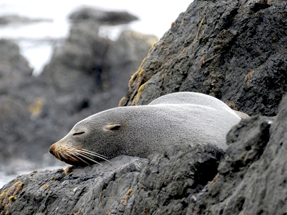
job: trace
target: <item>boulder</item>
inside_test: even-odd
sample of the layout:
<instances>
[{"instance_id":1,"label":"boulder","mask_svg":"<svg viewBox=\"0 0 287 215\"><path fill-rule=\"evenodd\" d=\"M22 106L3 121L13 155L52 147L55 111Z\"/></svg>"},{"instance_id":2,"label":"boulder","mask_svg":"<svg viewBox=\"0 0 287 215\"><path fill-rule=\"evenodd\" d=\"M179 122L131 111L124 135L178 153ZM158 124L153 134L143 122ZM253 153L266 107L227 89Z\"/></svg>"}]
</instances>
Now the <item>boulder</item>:
<instances>
[{"instance_id":1,"label":"boulder","mask_svg":"<svg viewBox=\"0 0 287 215\"><path fill-rule=\"evenodd\" d=\"M0 121L1 126L0 129L0 171L4 171L8 173L16 173L20 171L33 169L48 165L54 165L60 163L49 157L47 161L44 154L49 154L47 150L50 145L65 134L70 129L62 126L64 121L51 114L49 110L54 102L52 97L53 91L49 90L48 84L44 81L32 76L23 78L17 85L9 86L5 89L5 93L0 95L0 108L1 112Z\"/></svg>"},{"instance_id":2,"label":"boulder","mask_svg":"<svg viewBox=\"0 0 287 215\"><path fill-rule=\"evenodd\" d=\"M180 15L150 52L140 68L130 81L130 88L121 104L121 105L146 104L161 95L178 91L194 91L212 95L222 100L234 108L250 115L258 114L273 116L277 114L277 107L287 89L286 69L287 65L286 44L287 38L286 5L285 1L238 0L208 1L194 0L185 12Z\"/></svg>"},{"instance_id":3,"label":"boulder","mask_svg":"<svg viewBox=\"0 0 287 215\"><path fill-rule=\"evenodd\" d=\"M69 15L69 20L73 22L82 22L88 20L92 20L102 24L109 25L113 25L126 24L133 21L137 20L139 19L135 16L125 11L106 11L95 8L87 7L82 7L73 12Z\"/></svg>"},{"instance_id":4,"label":"boulder","mask_svg":"<svg viewBox=\"0 0 287 215\"><path fill-rule=\"evenodd\" d=\"M37 134L41 131L41 125L33 120L41 114L44 100L43 99L46 84L32 77L32 71L26 59L20 54L19 47L15 44L6 40L1 40L0 43L0 98L0 108L1 112L0 119L0 164L1 162L0 169L10 173L26 169L34 168L36 165L32 163L41 159L44 152L43 148L49 146L44 144L43 143L44 136L51 136L48 131L39 133L44 134L40 138ZM43 154L35 154L34 151L38 151ZM47 139L51 141L51 137ZM42 148L42 150L37 149Z\"/></svg>"},{"instance_id":5,"label":"boulder","mask_svg":"<svg viewBox=\"0 0 287 215\"><path fill-rule=\"evenodd\" d=\"M26 77L31 76L31 75L33 71L30 67L28 62L20 53L19 47L15 44L12 42L7 40L1 39L0 42L0 94L5 92L8 86L14 85L13 86L19 83Z\"/></svg>"},{"instance_id":6,"label":"boulder","mask_svg":"<svg viewBox=\"0 0 287 215\"><path fill-rule=\"evenodd\" d=\"M220 164L218 170L218 174L211 184L209 183L194 202L188 206L195 208L194 214L240 214L284 214L287 209L285 202L287 195L286 188L286 170L285 166L286 160L286 149L287 141L286 137L287 115L287 98L286 95L280 105L279 112L276 118L260 117L259 116L243 121L238 125L232 129L227 138L229 146L226 158Z\"/></svg>"},{"instance_id":7,"label":"boulder","mask_svg":"<svg viewBox=\"0 0 287 215\"><path fill-rule=\"evenodd\" d=\"M120 100L125 94L128 89L127 83L131 75L135 72L141 61L157 38L151 35L145 35L131 31L123 31L116 42L98 36L99 23L91 20L87 20L80 23L74 23L71 28L70 35L60 47L56 47L52 59L45 67L41 75L50 85L55 90L57 99L63 104L70 104L60 108L73 115L84 110L85 114L82 117L92 114L105 109L117 106Z\"/></svg>"},{"instance_id":8,"label":"boulder","mask_svg":"<svg viewBox=\"0 0 287 215\"><path fill-rule=\"evenodd\" d=\"M173 146L163 154L152 155L149 159L119 157L101 165L88 166L84 168L74 168L71 173L65 174L64 170L56 170L39 172L35 171L27 175L22 175L3 187L0 191L0 213L11 214L15 215L20 214L39 214L43 213L50 214L110 214L182 214L185 210L190 198L205 186L205 184L215 176L219 158L223 155L217 148L201 146L190 148L192 147ZM12 197L16 200L11 201Z\"/></svg>"}]
</instances>

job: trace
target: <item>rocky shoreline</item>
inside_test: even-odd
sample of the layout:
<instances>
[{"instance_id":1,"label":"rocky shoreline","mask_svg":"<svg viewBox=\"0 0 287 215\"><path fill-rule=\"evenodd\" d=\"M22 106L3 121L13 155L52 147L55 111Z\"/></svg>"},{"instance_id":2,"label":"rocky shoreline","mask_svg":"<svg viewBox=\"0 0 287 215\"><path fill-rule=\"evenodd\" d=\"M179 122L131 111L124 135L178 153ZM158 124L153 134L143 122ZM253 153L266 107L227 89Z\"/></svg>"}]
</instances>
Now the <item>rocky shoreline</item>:
<instances>
[{"instance_id":1,"label":"rocky shoreline","mask_svg":"<svg viewBox=\"0 0 287 215\"><path fill-rule=\"evenodd\" d=\"M52 61L44 70L43 75L39 78L30 78L28 66L20 78L29 77L25 82L11 78L7 87L1 87L1 99L6 99L4 103L0 102L0 109L8 113L0 119L8 125L1 128L13 143L27 139L27 147L34 147L32 143L49 141L53 138L59 139L73 123L97 110L106 109L108 105L119 101L118 97L110 98L120 90L127 93L120 103L121 106L146 104L158 97L171 92L184 91L194 91L216 96L236 110L245 112L253 117L243 120L228 133L227 138L228 150L224 152L212 146L197 146L193 147L171 146L160 154L149 155L149 159L120 157L112 160L113 167L106 163L80 168L61 170L33 172L28 175L22 175L5 185L0 191L0 214L162 214L286 214L287 208L286 170L285 166L286 160L287 139L286 135L287 119L286 75L287 67L287 3L283 1L240 0L206 1L194 0L185 12L181 14L159 41L149 50L144 51L139 44L151 44L148 37L141 41L134 32L126 32L111 46L111 41L102 39L84 30L91 29L96 33L98 24L89 22L83 25L74 25L69 36L62 47L55 51ZM16 111L27 129L33 120L33 135L22 134L23 130L14 125L21 122L11 120ZM124 75L134 73L129 82L122 77L122 71L129 71ZM18 138L9 136L9 130L3 128L14 128ZM44 126L44 121L50 122L48 129L36 130ZM127 84L117 87L119 80ZM7 108L8 99L13 109ZM87 46L88 40L96 46ZM143 56L134 57L139 51ZM14 92L9 86L17 86ZM127 41L133 41L132 45L127 45ZM107 67L107 62L114 62ZM138 69L129 65L137 65ZM24 63L23 58L17 57Z\"/></svg>"}]
</instances>

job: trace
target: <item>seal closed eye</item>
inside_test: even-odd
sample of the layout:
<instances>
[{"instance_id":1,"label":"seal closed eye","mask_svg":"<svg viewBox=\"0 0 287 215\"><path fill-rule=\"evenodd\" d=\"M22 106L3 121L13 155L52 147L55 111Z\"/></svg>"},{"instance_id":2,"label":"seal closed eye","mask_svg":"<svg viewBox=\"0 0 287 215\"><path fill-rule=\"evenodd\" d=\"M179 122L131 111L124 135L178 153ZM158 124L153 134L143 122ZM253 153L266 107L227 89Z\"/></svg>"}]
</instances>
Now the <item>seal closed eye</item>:
<instances>
[{"instance_id":1,"label":"seal closed eye","mask_svg":"<svg viewBox=\"0 0 287 215\"><path fill-rule=\"evenodd\" d=\"M119 155L124 155L146 157L155 152L163 152L168 146L178 144L192 145L201 144L212 144L224 150L227 148L225 137L229 130L240 121L240 117L223 102L213 97L201 93L183 92L170 94L160 97L152 102L148 105L137 106L119 107L106 110L93 115L77 123L66 136L51 146L49 151L58 159L72 165L83 166L110 159Z\"/></svg>"},{"instance_id":2,"label":"seal closed eye","mask_svg":"<svg viewBox=\"0 0 287 215\"><path fill-rule=\"evenodd\" d=\"M78 133L74 133L73 136L75 136L80 135L86 133L84 132L76 132Z\"/></svg>"},{"instance_id":3,"label":"seal closed eye","mask_svg":"<svg viewBox=\"0 0 287 215\"><path fill-rule=\"evenodd\" d=\"M106 125L104 128L107 130L117 130L122 126L119 124L108 124L110 125Z\"/></svg>"}]
</instances>

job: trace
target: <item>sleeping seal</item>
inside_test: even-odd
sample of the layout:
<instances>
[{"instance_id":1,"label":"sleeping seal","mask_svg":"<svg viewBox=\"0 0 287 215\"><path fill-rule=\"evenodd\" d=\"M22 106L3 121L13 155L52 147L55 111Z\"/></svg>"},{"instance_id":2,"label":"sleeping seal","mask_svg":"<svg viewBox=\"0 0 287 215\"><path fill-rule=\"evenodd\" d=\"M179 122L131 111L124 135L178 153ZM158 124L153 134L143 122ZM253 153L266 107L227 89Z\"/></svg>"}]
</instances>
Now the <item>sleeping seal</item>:
<instances>
[{"instance_id":1,"label":"sleeping seal","mask_svg":"<svg viewBox=\"0 0 287 215\"><path fill-rule=\"evenodd\" d=\"M78 122L66 136L51 146L49 150L56 158L69 164L79 166L83 166L112 158L121 155L125 155L142 157L146 157L154 152L163 152L168 146L178 144L187 144L191 145L202 144L212 144L224 150L227 148L226 141L226 135L230 129L240 121L240 117L223 102L211 96L199 93L189 92L179 92L162 96L152 102L148 105L137 106L119 107L106 110L90 116L82 121Z\"/></svg>"}]
</instances>

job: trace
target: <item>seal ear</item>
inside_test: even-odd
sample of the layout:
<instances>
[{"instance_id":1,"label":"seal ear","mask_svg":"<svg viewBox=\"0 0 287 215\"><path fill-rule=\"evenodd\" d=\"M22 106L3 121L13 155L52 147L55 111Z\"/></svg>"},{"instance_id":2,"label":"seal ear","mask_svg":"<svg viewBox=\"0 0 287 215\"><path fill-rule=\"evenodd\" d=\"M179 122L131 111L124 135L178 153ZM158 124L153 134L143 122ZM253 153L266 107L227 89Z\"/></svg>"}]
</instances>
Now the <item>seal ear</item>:
<instances>
[{"instance_id":1,"label":"seal ear","mask_svg":"<svg viewBox=\"0 0 287 215\"><path fill-rule=\"evenodd\" d=\"M107 124L109 125L105 125L104 128L104 129L109 130L118 130L121 126L121 124Z\"/></svg>"}]
</instances>

